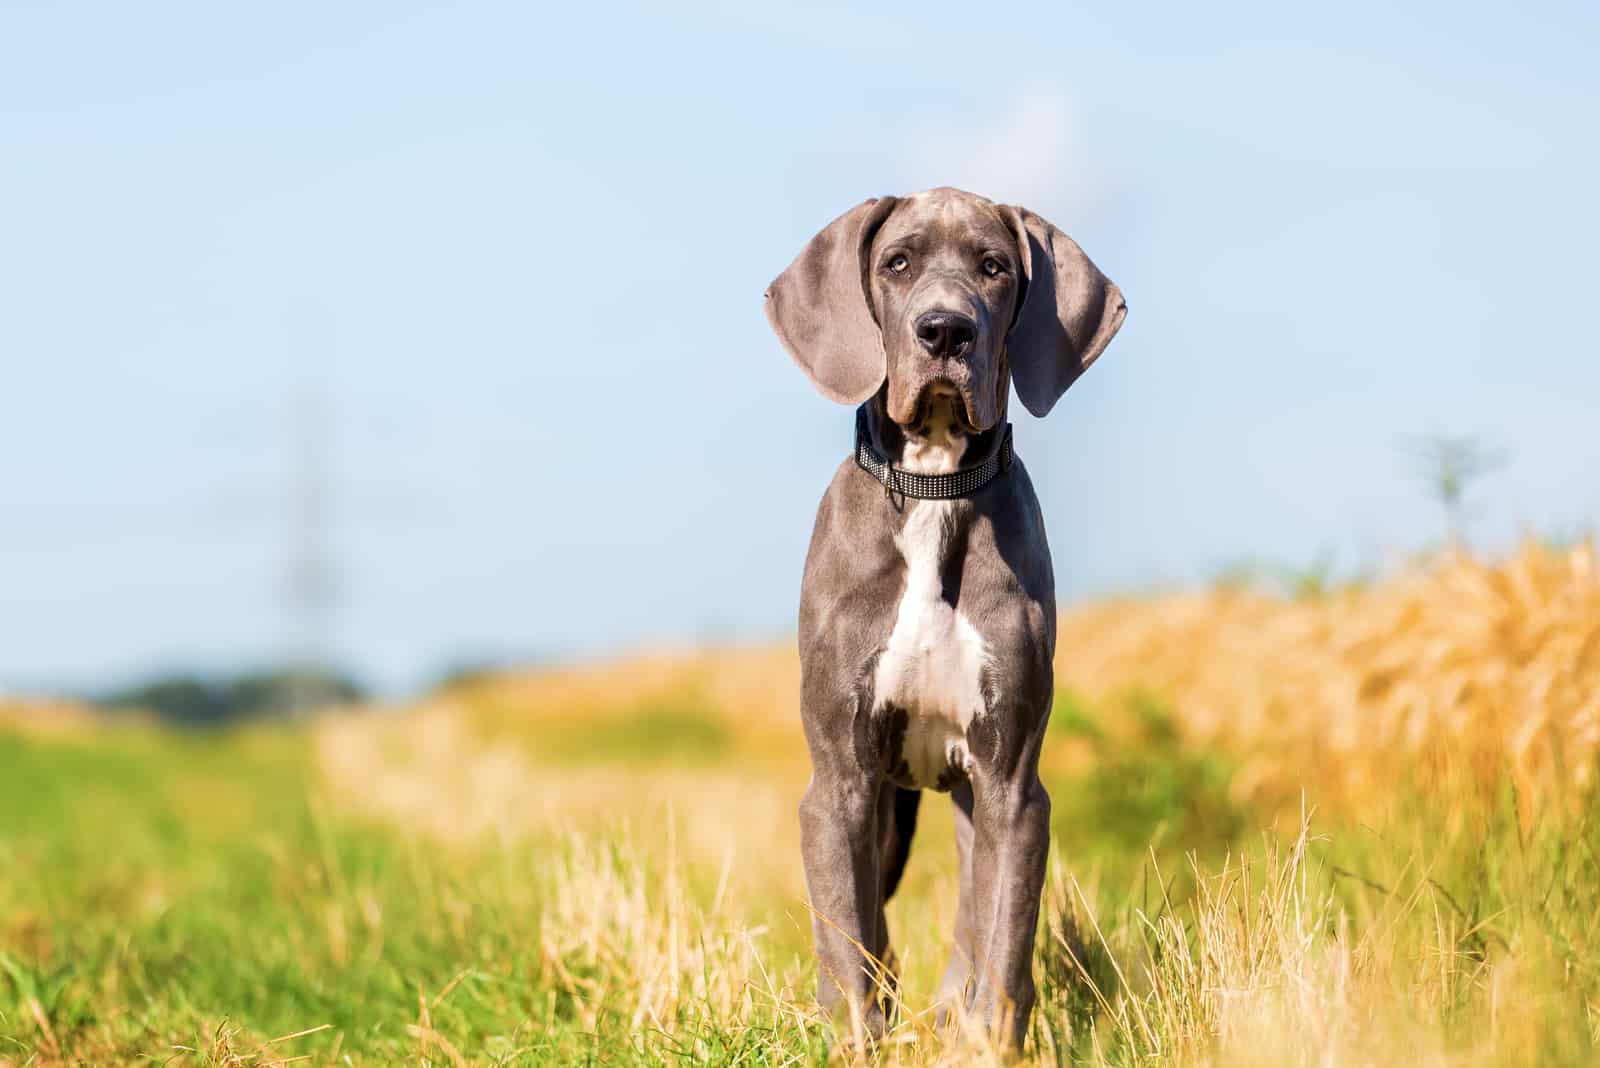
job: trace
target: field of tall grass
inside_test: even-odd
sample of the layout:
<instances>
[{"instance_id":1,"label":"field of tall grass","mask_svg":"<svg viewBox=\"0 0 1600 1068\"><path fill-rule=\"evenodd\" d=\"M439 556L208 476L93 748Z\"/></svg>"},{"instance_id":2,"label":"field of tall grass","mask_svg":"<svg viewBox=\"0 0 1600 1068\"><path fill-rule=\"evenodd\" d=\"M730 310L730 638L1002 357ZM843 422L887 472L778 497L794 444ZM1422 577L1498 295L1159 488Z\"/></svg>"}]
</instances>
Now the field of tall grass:
<instances>
[{"instance_id":1,"label":"field of tall grass","mask_svg":"<svg viewBox=\"0 0 1600 1068\"><path fill-rule=\"evenodd\" d=\"M344 710L298 725L179 735L131 719L108 723L71 706L0 705L0 1065L111 1064L819 1064L845 1056L816 1014L795 809L809 773L797 711L798 663L789 647L658 651L604 664L475 678L402 708ZM1056 839L1036 957L1041 992L1024 1060L1039 1064L1282 1065L1582 1065L1600 1062L1600 582L1593 550L1527 547L1502 562L1449 554L1368 585L1292 597L1238 587L1081 606L1061 619L1057 699L1043 761ZM983 1064L1001 1060L977 1035L935 1032L930 1009L956 913L955 850L945 805L927 798L906 877L888 912L902 976L896 1027L873 1058L886 1065Z\"/></svg>"}]
</instances>

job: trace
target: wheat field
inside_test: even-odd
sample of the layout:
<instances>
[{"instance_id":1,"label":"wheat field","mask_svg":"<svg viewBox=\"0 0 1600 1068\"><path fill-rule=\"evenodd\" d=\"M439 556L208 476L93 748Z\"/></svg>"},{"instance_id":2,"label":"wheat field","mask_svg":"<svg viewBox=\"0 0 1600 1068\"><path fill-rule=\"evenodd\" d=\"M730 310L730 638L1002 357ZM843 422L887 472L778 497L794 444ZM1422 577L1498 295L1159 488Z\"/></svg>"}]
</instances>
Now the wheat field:
<instances>
[{"instance_id":1,"label":"wheat field","mask_svg":"<svg viewBox=\"0 0 1600 1068\"><path fill-rule=\"evenodd\" d=\"M818 1064L859 1058L892 1066L1001 1063L975 1030L935 1031L930 1008L955 914L954 846L945 807L930 797L889 925L902 970L895 1029L876 1051L851 1052L816 1015L795 810L808 773L797 708L798 662L789 647L659 650L605 663L478 677L404 707L341 709L302 725L180 736L135 719L108 723L73 706L0 705L0 1064ZM1600 1045L1600 825L1600 579L1592 546L1549 550L1530 543L1502 561L1449 553L1375 582L1298 598L1236 587L1075 607L1060 620L1057 699L1043 761L1055 840L1038 943L1040 998L1023 1061L1042 1064L1414 1066L1595 1063Z\"/></svg>"}]
</instances>

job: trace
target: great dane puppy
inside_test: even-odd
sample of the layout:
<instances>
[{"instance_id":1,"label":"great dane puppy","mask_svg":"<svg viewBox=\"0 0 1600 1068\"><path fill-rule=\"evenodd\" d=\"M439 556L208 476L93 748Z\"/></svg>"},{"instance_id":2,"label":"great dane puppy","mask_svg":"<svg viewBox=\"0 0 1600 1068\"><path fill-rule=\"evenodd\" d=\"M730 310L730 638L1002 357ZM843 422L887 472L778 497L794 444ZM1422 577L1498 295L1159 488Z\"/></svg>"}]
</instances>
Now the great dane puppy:
<instances>
[{"instance_id":1,"label":"great dane puppy","mask_svg":"<svg viewBox=\"0 0 1600 1068\"><path fill-rule=\"evenodd\" d=\"M766 316L783 345L824 397L858 407L856 451L839 467L819 507L803 577L799 623L803 721L814 773L799 810L823 1006L873 1038L887 1026L882 991L890 954L884 907L905 866L922 789L952 794L960 855L960 899L952 953L941 987L941 1016L964 1011L1020 1048L1035 998L1032 952L1049 841L1049 799L1036 770L1052 698L1056 611L1052 568L1041 511L1025 468L1012 452L1007 412L1011 384L1030 413L1041 418L1108 344L1126 317L1123 295L1071 239L1036 214L945 187L913 195L866 200L826 226L766 291Z\"/></svg>"}]
</instances>

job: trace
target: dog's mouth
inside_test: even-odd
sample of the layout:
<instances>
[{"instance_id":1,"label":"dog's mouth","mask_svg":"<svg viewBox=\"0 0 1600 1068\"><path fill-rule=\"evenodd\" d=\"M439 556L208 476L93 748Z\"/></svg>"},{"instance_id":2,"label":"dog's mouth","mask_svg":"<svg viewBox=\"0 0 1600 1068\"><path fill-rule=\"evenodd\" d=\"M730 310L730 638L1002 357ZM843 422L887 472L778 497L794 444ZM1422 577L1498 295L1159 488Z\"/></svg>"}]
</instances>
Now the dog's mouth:
<instances>
[{"instance_id":1,"label":"dog's mouth","mask_svg":"<svg viewBox=\"0 0 1600 1068\"><path fill-rule=\"evenodd\" d=\"M950 432L969 436L978 432L970 411L970 397L950 379L940 378L927 383L919 394L911 428L925 436L940 432Z\"/></svg>"},{"instance_id":2,"label":"dog's mouth","mask_svg":"<svg viewBox=\"0 0 1600 1068\"><path fill-rule=\"evenodd\" d=\"M885 398L888 417L907 434L925 434L930 424L970 436L985 432L992 428L1004 409L995 398L982 396L987 390L985 376L972 374L967 368L929 368L901 379L891 372Z\"/></svg>"}]
</instances>

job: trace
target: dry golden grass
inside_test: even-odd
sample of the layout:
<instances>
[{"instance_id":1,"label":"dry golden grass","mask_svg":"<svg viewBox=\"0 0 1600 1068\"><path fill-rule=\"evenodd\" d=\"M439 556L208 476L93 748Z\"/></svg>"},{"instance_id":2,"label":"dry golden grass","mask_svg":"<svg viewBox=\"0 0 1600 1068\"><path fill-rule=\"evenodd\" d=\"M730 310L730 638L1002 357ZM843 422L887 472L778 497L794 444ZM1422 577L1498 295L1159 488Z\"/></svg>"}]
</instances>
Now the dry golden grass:
<instances>
[{"instance_id":1,"label":"dry golden grass","mask_svg":"<svg viewBox=\"0 0 1600 1068\"><path fill-rule=\"evenodd\" d=\"M1511 559L1491 563L1452 553L1383 582L1301 600L1234 588L1089 604L1061 616L1056 667L1058 686L1103 703L1135 690L1154 694L1172 707L1185 737L1197 745L1218 746L1241 757L1234 790L1241 799L1297 799L1312 773L1320 804L1356 805L1402 778L1422 787L1462 778L1490 788L1509 773L1524 800L1590 787L1600 749L1600 569L1591 543L1557 553L1528 542ZM486 738L518 738L538 753L530 722L552 730L626 720L655 700L690 701L737 731L744 758L791 762L799 736L798 657L786 646L645 653L619 661L483 679L454 690L447 714ZM433 723L439 707L431 704L422 721Z\"/></svg>"},{"instance_id":2,"label":"dry golden grass","mask_svg":"<svg viewBox=\"0 0 1600 1068\"><path fill-rule=\"evenodd\" d=\"M84 704L67 700L0 696L0 730L23 732L38 736L68 736L88 734L103 729L105 721Z\"/></svg>"},{"instance_id":3,"label":"dry golden grass","mask_svg":"<svg viewBox=\"0 0 1600 1068\"><path fill-rule=\"evenodd\" d=\"M1487 563L1456 553L1379 584L1299 601L1235 589L1090 606L1063 617L1058 646L1058 684L1099 699L1136 686L1171 700L1187 735L1197 743L1223 746L1247 757L1236 786L1240 793L1296 797L1311 775L1322 803L1359 803L1405 778L1424 788L1461 777L1490 788L1509 772L1523 800L1590 786L1600 745L1600 572L1591 543L1555 553L1528 542L1507 562Z\"/></svg>"},{"instance_id":4,"label":"dry golden grass","mask_svg":"<svg viewBox=\"0 0 1600 1068\"><path fill-rule=\"evenodd\" d=\"M0 1042L0 1056L20 1063L346 1064L821 1064L831 1053L817 1014L795 808L809 773L796 702L798 664L787 647L652 653L617 662L479 679L405 708L327 716L306 726L178 737L149 725L111 732L79 711L0 706L0 823ZM1058 705L1044 759L1056 835L1038 944L1039 999L1025 1060L1040 1064L1232 1066L1456 1066L1596 1063L1600 1042L1600 802L1594 789L1600 592L1589 547L1556 554L1528 546L1503 563L1448 557L1373 586L1300 601L1235 589L1087 606L1061 619ZM909 1067L1001 1063L976 1032L935 1033L931 1008L957 906L948 806L930 797L889 922L902 969L898 1021L875 1062Z\"/></svg>"},{"instance_id":5,"label":"dry golden grass","mask_svg":"<svg viewBox=\"0 0 1600 1068\"><path fill-rule=\"evenodd\" d=\"M1234 800L1274 834L1216 861L1151 852L1139 893L1055 850L1040 945L1041 1001L1029 1054L1041 1063L1412 1065L1576 1063L1600 1043L1600 977L1591 791L1600 735L1600 581L1589 545L1558 553L1527 545L1503 563L1451 555L1379 584L1300 600L1234 589L1091 605L1062 617L1058 683L1105 711L1130 692L1154 694L1169 708L1187 749L1227 755ZM619 1019L692 1058L707 1035L745 1034L753 1060L803 1063L815 1032L794 810L807 773L797 709L798 663L787 648L657 653L610 664L478 679L399 716L328 719L316 732L323 780L342 803L437 840L546 834L553 841L539 953L541 984L592 1030ZM950 831L938 808L927 808L907 880L890 913L904 975L901 1022L879 1054L881 1064L988 1064L998 1058L979 1038L933 1034L929 1006L955 908ZM674 730L702 727L714 723L717 758L688 766L597 749L570 761L572 741L660 718ZM1496 831L1495 801L1507 779L1515 785L1516 820ZM1308 795L1321 807L1322 839L1295 810ZM1387 802L1411 809L1367 831ZM1165 896L1175 873L1189 889L1179 901ZM1100 712L1099 730L1116 737L1115 713ZM1054 756L1054 773L1070 781L1075 765ZM1076 744L1070 734L1050 741L1057 753Z\"/></svg>"},{"instance_id":6,"label":"dry golden grass","mask_svg":"<svg viewBox=\"0 0 1600 1068\"><path fill-rule=\"evenodd\" d=\"M737 883L793 897L804 891L796 864L800 838L794 804L805 784L805 764L792 755L787 768L758 770L739 762L728 768L598 763L568 766L539 759L540 739L560 728L541 718L524 719L519 737L508 730L484 731L465 700L450 697L428 702L408 714L388 717L350 715L328 718L316 728L315 749L327 791L344 806L439 839L469 843L487 838L504 841L532 834L563 834L572 828L635 831L648 841L654 830L671 826L680 836L676 845L691 862L712 871L738 856Z\"/></svg>"}]
</instances>

